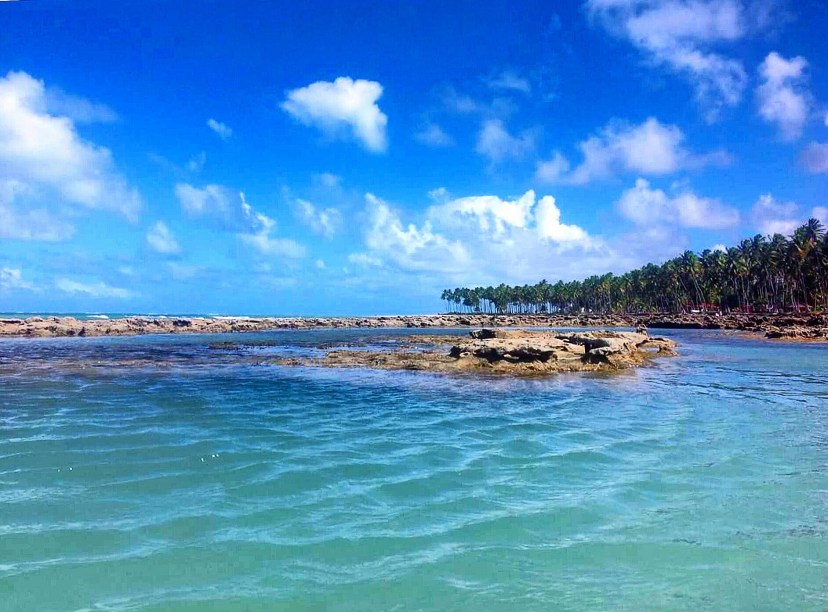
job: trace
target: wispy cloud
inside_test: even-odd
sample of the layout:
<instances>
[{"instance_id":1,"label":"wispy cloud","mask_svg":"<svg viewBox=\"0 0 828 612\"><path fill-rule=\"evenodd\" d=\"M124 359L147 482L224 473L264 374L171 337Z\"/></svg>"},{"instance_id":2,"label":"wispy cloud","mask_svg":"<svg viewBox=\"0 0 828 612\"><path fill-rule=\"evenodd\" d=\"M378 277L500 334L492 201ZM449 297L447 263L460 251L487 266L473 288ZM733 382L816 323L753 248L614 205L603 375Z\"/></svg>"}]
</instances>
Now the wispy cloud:
<instances>
[{"instance_id":1,"label":"wispy cloud","mask_svg":"<svg viewBox=\"0 0 828 612\"><path fill-rule=\"evenodd\" d=\"M113 287L102 281L92 282L86 283L66 278L61 278L56 281L55 285L57 289L65 293L85 295L94 298L104 298L127 299L137 296L135 292L123 288Z\"/></svg>"},{"instance_id":2,"label":"wispy cloud","mask_svg":"<svg viewBox=\"0 0 828 612\"><path fill-rule=\"evenodd\" d=\"M207 125L209 129L219 136L222 140L227 140L233 136L233 130L223 122L220 122L212 118L207 119Z\"/></svg>"}]
</instances>

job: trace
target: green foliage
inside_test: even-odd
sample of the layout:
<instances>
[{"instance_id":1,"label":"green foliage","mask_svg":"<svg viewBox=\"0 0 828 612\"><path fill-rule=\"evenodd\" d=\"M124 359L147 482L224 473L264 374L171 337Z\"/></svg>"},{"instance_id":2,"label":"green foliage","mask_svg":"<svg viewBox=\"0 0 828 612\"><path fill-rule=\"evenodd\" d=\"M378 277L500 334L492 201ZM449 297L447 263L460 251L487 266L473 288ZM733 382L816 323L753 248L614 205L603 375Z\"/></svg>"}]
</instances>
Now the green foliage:
<instances>
[{"instance_id":1,"label":"green foliage","mask_svg":"<svg viewBox=\"0 0 828 612\"><path fill-rule=\"evenodd\" d=\"M788 238L780 234L769 237L758 235L726 250L706 250L699 254L689 251L660 265L651 263L619 276L610 273L578 281L549 283L545 279L534 285L444 289L441 297L445 302L447 311L499 313L562 313L685 312L691 310L738 310L758 312L819 309L828 307L828 235L819 220L811 219Z\"/></svg>"}]
</instances>

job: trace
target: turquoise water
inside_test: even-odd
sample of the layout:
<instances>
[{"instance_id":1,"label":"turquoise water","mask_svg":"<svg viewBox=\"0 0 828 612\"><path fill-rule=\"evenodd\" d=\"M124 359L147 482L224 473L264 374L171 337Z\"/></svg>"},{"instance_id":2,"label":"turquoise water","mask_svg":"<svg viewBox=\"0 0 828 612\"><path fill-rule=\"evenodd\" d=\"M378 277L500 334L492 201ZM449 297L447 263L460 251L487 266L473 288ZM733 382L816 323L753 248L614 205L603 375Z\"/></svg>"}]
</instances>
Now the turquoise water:
<instances>
[{"instance_id":1,"label":"turquoise water","mask_svg":"<svg viewBox=\"0 0 828 612\"><path fill-rule=\"evenodd\" d=\"M0 610L146 609L151 610L364 610L827 609L828 598L828 347L783 345L700 332L676 332L682 356L658 361L656 366L614 376L569 375L547 380L482 379L402 372L289 368L256 364L269 355L310 351L333 340L374 341L390 332L312 331L232 336L0 341ZM263 340L277 345L238 350L209 348L212 341Z\"/></svg>"}]
</instances>

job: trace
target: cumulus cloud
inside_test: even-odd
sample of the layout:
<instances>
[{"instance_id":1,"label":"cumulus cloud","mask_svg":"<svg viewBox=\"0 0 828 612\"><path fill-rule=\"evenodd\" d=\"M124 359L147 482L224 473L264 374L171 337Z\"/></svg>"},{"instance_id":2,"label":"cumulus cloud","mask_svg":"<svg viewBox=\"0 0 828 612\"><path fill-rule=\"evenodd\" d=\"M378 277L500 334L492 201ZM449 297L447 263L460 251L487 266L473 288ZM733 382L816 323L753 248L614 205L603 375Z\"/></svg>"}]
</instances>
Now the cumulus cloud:
<instances>
[{"instance_id":1,"label":"cumulus cloud","mask_svg":"<svg viewBox=\"0 0 828 612\"><path fill-rule=\"evenodd\" d=\"M754 225L761 233L769 235L777 234L790 235L795 229L801 225L803 220L800 215L798 205L793 202L779 202L770 194L764 194L758 198L752 209L751 214Z\"/></svg>"},{"instance_id":2,"label":"cumulus cloud","mask_svg":"<svg viewBox=\"0 0 828 612\"><path fill-rule=\"evenodd\" d=\"M759 72L762 81L757 90L757 97L760 115L766 122L776 124L782 139L788 141L794 140L800 137L809 113L809 96L803 84L807 62L803 57L797 57L787 60L775 52L771 52L760 65Z\"/></svg>"},{"instance_id":3,"label":"cumulus cloud","mask_svg":"<svg viewBox=\"0 0 828 612\"><path fill-rule=\"evenodd\" d=\"M649 62L656 66L664 67L687 78L692 86L707 118L714 121L723 107L734 107L740 100L747 82L747 76L742 63L712 50L743 37L748 29L747 17L740 0L666 0L659 2L648 0L587 0L586 6L591 16L604 26L610 33L629 42L639 50Z\"/></svg>"},{"instance_id":4,"label":"cumulus cloud","mask_svg":"<svg viewBox=\"0 0 828 612\"><path fill-rule=\"evenodd\" d=\"M561 224L561 210L557 207L555 198L547 195L541 198L535 209L536 229L541 238L545 239L558 244L573 244L587 246L592 242L585 230L575 225Z\"/></svg>"},{"instance_id":5,"label":"cumulus cloud","mask_svg":"<svg viewBox=\"0 0 828 612\"><path fill-rule=\"evenodd\" d=\"M146 238L147 243L151 249L159 253L167 255L173 255L181 252L181 248L168 226L162 221L158 221L151 227L147 233Z\"/></svg>"},{"instance_id":6,"label":"cumulus cloud","mask_svg":"<svg viewBox=\"0 0 828 612\"><path fill-rule=\"evenodd\" d=\"M444 200L430 206L419 223L403 222L403 213L374 195L367 194L365 215L368 221L365 236L366 251L352 254L348 261L357 266L398 270L413 273L427 273L431 276L458 282L499 282L505 279L539 280L539 265L566 275L597 270L608 255L607 246L577 225L563 223L560 209L552 196L537 197L532 190L519 197L506 199L491 195L475 196Z\"/></svg>"},{"instance_id":7,"label":"cumulus cloud","mask_svg":"<svg viewBox=\"0 0 828 612\"><path fill-rule=\"evenodd\" d=\"M357 140L368 150L375 153L384 152L387 148L386 130L387 118L376 102L383 94L383 87L377 82L360 79L354 80L348 77L340 77L332 82L318 81L307 86L289 91L286 99L280 107L303 125L316 127L329 136L340 136L344 134Z\"/></svg>"},{"instance_id":8,"label":"cumulus cloud","mask_svg":"<svg viewBox=\"0 0 828 612\"><path fill-rule=\"evenodd\" d=\"M448 147L454 145L454 140L438 125L433 123L429 123L415 134L415 139L422 144L435 148Z\"/></svg>"},{"instance_id":9,"label":"cumulus cloud","mask_svg":"<svg viewBox=\"0 0 828 612\"><path fill-rule=\"evenodd\" d=\"M433 231L430 221L426 221L420 228L414 224L405 225L397 212L387 203L369 192L366 196L366 214L368 221L365 237L366 246L377 255L372 256L357 254L350 261L381 261L379 254L408 269L421 270L431 269L435 266L457 269L467 266L469 262L469 255L464 247L459 241L451 240Z\"/></svg>"},{"instance_id":10,"label":"cumulus cloud","mask_svg":"<svg viewBox=\"0 0 828 612\"><path fill-rule=\"evenodd\" d=\"M33 288L32 284L23 279L22 272L19 268L3 267L0 270L0 290L27 289L31 289Z\"/></svg>"},{"instance_id":11,"label":"cumulus cloud","mask_svg":"<svg viewBox=\"0 0 828 612\"><path fill-rule=\"evenodd\" d=\"M535 131L527 130L516 136L510 134L501 120L497 119L491 119L483 122L478 138L476 148L477 153L486 157L493 163L497 163L507 159L520 159L533 150L535 145Z\"/></svg>"},{"instance_id":12,"label":"cumulus cloud","mask_svg":"<svg viewBox=\"0 0 828 612\"><path fill-rule=\"evenodd\" d=\"M232 137L233 131L229 126L210 117L207 121L208 128L218 135L221 139L226 140Z\"/></svg>"},{"instance_id":13,"label":"cumulus cloud","mask_svg":"<svg viewBox=\"0 0 828 612\"><path fill-rule=\"evenodd\" d=\"M318 209L315 205L308 201L303 199L296 199L296 206L297 212L301 221L313 231L328 238L332 238L341 226L342 222L342 216L339 210L331 207L323 209Z\"/></svg>"},{"instance_id":14,"label":"cumulus cloud","mask_svg":"<svg viewBox=\"0 0 828 612\"><path fill-rule=\"evenodd\" d=\"M801 157L801 162L806 171L812 173L824 173L828 172L828 143L812 142L804 148Z\"/></svg>"},{"instance_id":15,"label":"cumulus cloud","mask_svg":"<svg viewBox=\"0 0 828 612\"><path fill-rule=\"evenodd\" d=\"M275 237L276 220L257 210L247 202L244 193L234 191L224 186L211 184L201 188L185 183L176 185L175 192L184 213L193 218L200 218L213 223L220 229L235 233L240 242L260 255L267 256L282 256L290 258L300 258L306 255L305 247L291 239Z\"/></svg>"},{"instance_id":16,"label":"cumulus cloud","mask_svg":"<svg viewBox=\"0 0 828 612\"><path fill-rule=\"evenodd\" d=\"M104 282L100 281L89 283L85 283L66 278L61 278L56 281L55 285L57 289L65 293L84 295L94 298L105 298L128 299L138 295L126 289L111 286Z\"/></svg>"},{"instance_id":17,"label":"cumulus cloud","mask_svg":"<svg viewBox=\"0 0 828 612\"><path fill-rule=\"evenodd\" d=\"M649 226L661 224L669 224L689 228L719 229L737 225L740 218L738 211L715 199L701 197L687 190L671 196L659 189L653 189L647 180L639 178L633 187L623 192L617 203L618 208L622 215L640 226Z\"/></svg>"},{"instance_id":18,"label":"cumulus cloud","mask_svg":"<svg viewBox=\"0 0 828 612\"><path fill-rule=\"evenodd\" d=\"M630 172L652 176L667 175L683 169L702 167L711 164L725 164L728 160L727 154L720 151L702 155L693 154L683 145L685 137L682 131L675 125L666 125L651 117L637 126L618 121L612 122L595 134L577 145L583 157L583 162L570 171L571 163L557 150L550 160L537 162L536 177L540 181L580 185L596 180L611 178L619 173Z\"/></svg>"},{"instance_id":19,"label":"cumulus cloud","mask_svg":"<svg viewBox=\"0 0 828 612\"><path fill-rule=\"evenodd\" d=\"M10 72L0 80L0 236L11 239L56 241L66 239L73 235L75 229L69 220L80 209L110 210L121 214L131 221L136 221L141 204L137 191L131 188L116 170L110 151L81 139L70 116L52 114L50 109L60 108L62 104L50 103L44 83L22 72ZM72 104L79 105L81 98L71 98ZM64 100L62 105L65 112L70 104ZM90 121L95 118L90 115L85 118Z\"/></svg>"}]
</instances>

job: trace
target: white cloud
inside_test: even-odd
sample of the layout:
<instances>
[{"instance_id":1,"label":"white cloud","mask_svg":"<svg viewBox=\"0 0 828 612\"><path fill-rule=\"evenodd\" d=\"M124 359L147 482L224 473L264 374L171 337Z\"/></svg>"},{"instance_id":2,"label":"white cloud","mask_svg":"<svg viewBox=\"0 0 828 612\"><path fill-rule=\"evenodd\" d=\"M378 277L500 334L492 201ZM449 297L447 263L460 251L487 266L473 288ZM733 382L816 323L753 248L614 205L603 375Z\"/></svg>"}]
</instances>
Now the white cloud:
<instances>
[{"instance_id":1,"label":"white cloud","mask_svg":"<svg viewBox=\"0 0 828 612\"><path fill-rule=\"evenodd\" d=\"M538 162L535 175L538 180L580 185L596 180L610 178L620 172L631 172L652 176L666 175L688 168L696 168L715 163L722 164L728 162L728 155L722 151L700 156L693 154L684 147L684 134L676 125L664 125L652 117L638 125L631 125L624 122L611 122L596 134L578 144L583 157L582 163L570 171L570 162L559 152L555 152L551 160Z\"/></svg>"},{"instance_id":2,"label":"white cloud","mask_svg":"<svg viewBox=\"0 0 828 612\"><path fill-rule=\"evenodd\" d=\"M602 265L606 267L607 247L578 226L561 223L561 212L552 196L537 198L532 190L519 197L505 200L491 195L465 197L436 203L429 207L420 223L404 223L403 214L384 201L370 194L366 196L366 216L368 220L365 236L366 251L349 256L351 264L372 269L397 270L447 282L497 283L504 280L537 281L545 270L575 276L583 272L597 272Z\"/></svg>"},{"instance_id":3,"label":"white cloud","mask_svg":"<svg viewBox=\"0 0 828 612\"><path fill-rule=\"evenodd\" d=\"M166 224L162 221L158 221L148 231L146 237L147 244L155 251L159 253L171 255L180 253L181 248L174 236Z\"/></svg>"},{"instance_id":4,"label":"white cloud","mask_svg":"<svg viewBox=\"0 0 828 612\"><path fill-rule=\"evenodd\" d=\"M366 253L353 253L348 256L349 262L362 267L383 267L383 261L378 257L370 255Z\"/></svg>"},{"instance_id":5,"label":"white cloud","mask_svg":"<svg viewBox=\"0 0 828 612\"><path fill-rule=\"evenodd\" d=\"M451 199L450 193L448 191L445 187L438 187L427 192L428 197L432 202L439 203L443 203Z\"/></svg>"},{"instance_id":6,"label":"white cloud","mask_svg":"<svg viewBox=\"0 0 828 612\"><path fill-rule=\"evenodd\" d=\"M366 215L368 219L365 241L368 248L375 253L374 259L378 260L380 255L408 269L428 270L435 266L439 266L455 269L469 264L469 256L461 242L450 240L434 232L428 220L420 228L413 224L404 225L397 212L386 202L369 193L366 197ZM357 258L368 261L372 256L362 257L357 256L350 260L356 264Z\"/></svg>"},{"instance_id":7,"label":"white cloud","mask_svg":"<svg viewBox=\"0 0 828 612\"><path fill-rule=\"evenodd\" d=\"M569 162L559 151L555 151L551 159L544 161L542 160L537 163L535 176L540 181L551 183L564 181L571 167Z\"/></svg>"},{"instance_id":8,"label":"white cloud","mask_svg":"<svg viewBox=\"0 0 828 612\"><path fill-rule=\"evenodd\" d=\"M422 144L435 148L448 147L454 145L454 140L438 125L433 123L429 123L415 134L415 139Z\"/></svg>"},{"instance_id":9,"label":"white cloud","mask_svg":"<svg viewBox=\"0 0 828 612\"><path fill-rule=\"evenodd\" d=\"M194 277L204 269L201 266L186 264L174 261L167 261L166 266L170 275L175 280L188 280Z\"/></svg>"},{"instance_id":10,"label":"white cloud","mask_svg":"<svg viewBox=\"0 0 828 612\"><path fill-rule=\"evenodd\" d=\"M24 72L9 72L5 78L0 78L0 182L13 182L20 186L16 193L25 193L37 202L58 198L64 206L116 211L132 221L136 220L142 203L137 191L131 188L116 170L109 150L86 141L79 136L70 117L49 114L45 85ZM5 209L13 206L7 203Z\"/></svg>"},{"instance_id":11,"label":"white cloud","mask_svg":"<svg viewBox=\"0 0 828 612\"><path fill-rule=\"evenodd\" d=\"M641 51L652 64L665 67L671 71L682 74L690 81L707 118L714 121L722 107L738 105L747 82L747 75L741 63L711 50L742 38L748 30L744 11L739 0L665 0L658 2L650 0L587 0L587 6L591 15L599 20L608 31L620 38L624 38Z\"/></svg>"},{"instance_id":12,"label":"white cloud","mask_svg":"<svg viewBox=\"0 0 828 612\"><path fill-rule=\"evenodd\" d=\"M3 267L0 270L0 290L25 289L31 289L34 287L31 284L23 279L21 270L17 268Z\"/></svg>"},{"instance_id":13,"label":"white cloud","mask_svg":"<svg viewBox=\"0 0 828 612\"><path fill-rule=\"evenodd\" d=\"M15 199L21 195L27 195L32 193L33 189L17 180L0 180L0 238L19 240L44 241L52 242L66 240L74 234L75 228L69 223L54 215L43 207L31 208L24 210L14 205Z\"/></svg>"},{"instance_id":14,"label":"white cloud","mask_svg":"<svg viewBox=\"0 0 828 612\"><path fill-rule=\"evenodd\" d=\"M331 207L323 209L319 209L310 202L303 199L296 199L296 205L297 213L302 222L306 225L313 231L328 238L332 238L342 224L342 216L339 210Z\"/></svg>"},{"instance_id":15,"label":"white cloud","mask_svg":"<svg viewBox=\"0 0 828 612\"><path fill-rule=\"evenodd\" d=\"M800 56L787 60L775 52L770 52L759 68L762 83L757 89L757 97L759 105L759 114L766 122L776 124L782 140L791 141L800 137L809 113L809 96L803 85L804 73L808 62Z\"/></svg>"},{"instance_id":16,"label":"white cloud","mask_svg":"<svg viewBox=\"0 0 828 612\"><path fill-rule=\"evenodd\" d=\"M210 217L227 218L233 214L232 200L234 196L232 191L220 185L210 184L202 188L198 188L186 183L178 183L175 188L175 193L185 214L192 217Z\"/></svg>"},{"instance_id":17,"label":"white cloud","mask_svg":"<svg viewBox=\"0 0 828 612\"><path fill-rule=\"evenodd\" d=\"M493 89L498 89L514 91L526 94L530 94L532 89L529 80L510 70L506 70L486 80L486 83Z\"/></svg>"},{"instance_id":18,"label":"white cloud","mask_svg":"<svg viewBox=\"0 0 828 612\"><path fill-rule=\"evenodd\" d=\"M518 136L514 136L509 133L501 120L497 119L492 119L484 121L477 140L476 151L487 158L493 163L497 163L509 158L519 159L534 149L535 143L535 132L531 130L524 131Z\"/></svg>"},{"instance_id":19,"label":"white cloud","mask_svg":"<svg viewBox=\"0 0 828 612\"><path fill-rule=\"evenodd\" d=\"M267 256L281 256L289 258L301 258L306 256L306 250L304 246L290 239L272 237L271 233L276 230L276 221L266 215L255 210L247 202L243 193L239 193L242 211L248 227L247 231L238 234L239 239L262 255Z\"/></svg>"},{"instance_id":20,"label":"white cloud","mask_svg":"<svg viewBox=\"0 0 828 612\"><path fill-rule=\"evenodd\" d=\"M208 127L222 139L227 140L232 137L233 131L229 126L212 118L209 118L206 123Z\"/></svg>"},{"instance_id":21,"label":"white cloud","mask_svg":"<svg viewBox=\"0 0 828 612\"><path fill-rule=\"evenodd\" d=\"M316 259L314 263L315 267L318 269L323 270L327 267L324 260L320 259Z\"/></svg>"},{"instance_id":22,"label":"white cloud","mask_svg":"<svg viewBox=\"0 0 828 612\"><path fill-rule=\"evenodd\" d=\"M481 232L490 233L497 237L502 237L510 228L525 228L532 222L532 210L535 205L535 195L534 191L529 191L522 196L514 200L503 200L496 196L475 196L460 198L432 206L429 210L428 218L443 225L450 226L454 225L463 226L473 222Z\"/></svg>"},{"instance_id":23,"label":"white cloud","mask_svg":"<svg viewBox=\"0 0 828 612\"><path fill-rule=\"evenodd\" d=\"M828 172L828 143L812 142L805 147L802 153L801 162L807 172L814 173L824 173Z\"/></svg>"},{"instance_id":24,"label":"white cloud","mask_svg":"<svg viewBox=\"0 0 828 612\"><path fill-rule=\"evenodd\" d=\"M116 112L105 104L92 102L86 99L69 94L58 87L50 87L45 90L46 100L46 109L49 114L59 116L65 116L77 123L85 124L98 123L111 123L119 120Z\"/></svg>"},{"instance_id":25,"label":"white cloud","mask_svg":"<svg viewBox=\"0 0 828 612\"><path fill-rule=\"evenodd\" d=\"M115 210L131 220L136 220L141 199L116 171L109 150L80 139L72 119L85 122L114 120L106 108L56 90L47 90L43 83L22 72L11 72L0 80L0 237L18 240L47 241L62 241L74 236L75 228L69 220L77 208Z\"/></svg>"},{"instance_id":26,"label":"white cloud","mask_svg":"<svg viewBox=\"0 0 828 612\"><path fill-rule=\"evenodd\" d=\"M86 295L95 298L107 298L128 299L135 296L135 293L126 289L111 286L101 281L90 283L84 283L65 278L57 279L56 286L57 289L65 293Z\"/></svg>"},{"instance_id":27,"label":"white cloud","mask_svg":"<svg viewBox=\"0 0 828 612\"><path fill-rule=\"evenodd\" d=\"M737 210L715 199L701 197L689 191L682 191L672 197L661 190L651 188L647 180L639 178L633 187L623 192L617 204L622 215L641 226L649 226L661 224L669 224L689 228L719 229L737 225L740 217Z\"/></svg>"},{"instance_id":28,"label":"white cloud","mask_svg":"<svg viewBox=\"0 0 828 612\"><path fill-rule=\"evenodd\" d=\"M547 241L561 245L576 244L583 247L591 246L592 242L587 233L579 226L560 224L561 212L552 196L545 196L538 200L534 191L530 190L515 199L506 200L490 195L463 197L432 205L427 212L427 222L441 229L454 232L459 230L475 232L484 239L502 240L513 237L516 231Z\"/></svg>"},{"instance_id":29,"label":"white cloud","mask_svg":"<svg viewBox=\"0 0 828 612\"><path fill-rule=\"evenodd\" d=\"M539 235L543 238L559 244L574 243L585 246L591 242L586 231L576 225L569 225L560 223L561 212L552 196L543 196L537 204L535 211L536 227Z\"/></svg>"},{"instance_id":30,"label":"white cloud","mask_svg":"<svg viewBox=\"0 0 828 612\"><path fill-rule=\"evenodd\" d=\"M332 173L325 172L314 175L313 178L314 182L323 187L329 189L335 189L340 187L342 181L341 177Z\"/></svg>"},{"instance_id":31,"label":"white cloud","mask_svg":"<svg viewBox=\"0 0 828 612\"><path fill-rule=\"evenodd\" d=\"M770 194L764 194L758 198L751 211L752 219L755 226L761 233L770 235L777 234L789 235L803 223L799 214L798 205L793 202L780 203Z\"/></svg>"},{"instance_id":32,"label":"white cloud","mask_svg":"<svg viewBox=\"0 0 828 612\"><path fill-rule=\"evenodd\" d=\"M241 242L262 256L282 256L290 258L300 258L306 255L305 247L291 239L274 237L272 234L276 231L276 220L253 208L246 200L244 193L234 191L221 185L211 184L201 188L185 183L176 184L175 192L184 213L194 218L202 218L216 223L220 229L234 232Z\"/></svg>"},{"instance_id":33,"label":"white cloud","mask_svg":"<svg viewBox=\"0 0 828 612\"><path fill-rule=\"evenodd\" d=\"M443 105L448 111L460 114L466 114L479 112L484 110L485 105L478 102L468 95L459 93L453 86L448 86L443 88L440 95Z\"/></svg>"},{"instance_id":34,"label":"white cloud","mask_svg":"<svg viewBox=\"0 0 828 612\"><path fill-rule=\"evenodd\" d=\"M684 227L714 229L736 226L741 218L738 211L716 199L700 197L692 193L688 192L675 196L671 201L673 208L677 211L679 224Z\"/></svg>"},{"instance_id":35,"label":"white cloud","mask_svg":"<svg viewBox=\"0 0 828 612\"><path fill-rule=\"evenodd\" d=\"M779 202L770 194L763 194L752 207L752 219L754 224L761 233L770 235L778 233L785 235L791 235L795 230L806 222L808 218L816 218L825 224L828 223L828 206L817 206L812 208L809 215L800 214L800 207L794 202Z\"/></svg>"},{"instance_id":36,"label":"white cloud","mask_svg":"<svg viewBox=\"0 0 828 612\"><path fill-rule=\"evenodd\" d=\"M337 136L345 133L361 142L369 151L377 153L387 149L386 131L387 117L380 109L376 102L382 96L383 88L378 82L359 79L355 81L348 77L339 77L333 82L318 81L307 86L287 92L287 98L280 107L302 124L317 127L329 136Z\"/></svg>"}]
</instances>

